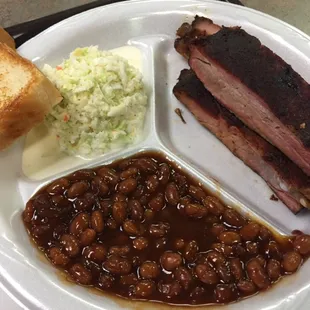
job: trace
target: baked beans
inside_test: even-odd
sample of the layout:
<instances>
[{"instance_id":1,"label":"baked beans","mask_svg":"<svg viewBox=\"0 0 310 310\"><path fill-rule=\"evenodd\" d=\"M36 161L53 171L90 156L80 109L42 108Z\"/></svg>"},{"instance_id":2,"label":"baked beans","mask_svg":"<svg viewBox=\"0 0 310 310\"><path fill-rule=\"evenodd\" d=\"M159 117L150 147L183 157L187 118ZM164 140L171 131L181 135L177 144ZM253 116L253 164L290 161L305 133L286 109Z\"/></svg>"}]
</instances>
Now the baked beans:
<instances>
[{"instance_id":1,"label":"baked beans","mask_svg":"<svg viewBox=\"0 0 310 310\"><path fill-rule=\"evenodd\" d=\"M128 298L152 300L180 304L229 303L267 289L284 276L296 272L310 254L310 236L301 233L289 238L282 238L273 234L267 227L245 217L205 191L203 187L186 175L181 170L158 154L145 154L93 169L83 169L54 181L42 189L27 202L23 215L23 220L30 235L52 264L66 271L74 282L83 285L90 286Z\"/></svg>"}]
</instances>

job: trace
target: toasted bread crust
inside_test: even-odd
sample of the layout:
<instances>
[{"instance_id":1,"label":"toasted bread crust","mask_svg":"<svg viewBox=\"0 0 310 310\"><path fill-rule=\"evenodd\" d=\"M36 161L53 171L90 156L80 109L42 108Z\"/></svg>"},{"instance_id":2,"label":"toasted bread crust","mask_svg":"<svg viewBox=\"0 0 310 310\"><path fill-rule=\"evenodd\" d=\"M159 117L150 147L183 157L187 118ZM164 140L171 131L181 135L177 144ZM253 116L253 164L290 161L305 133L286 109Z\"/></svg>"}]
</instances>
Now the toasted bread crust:
<instances>
[{"instance_id":1,"label":"toasted bread crust","mask_svg":"<svg viewBox=\"0 0 310 310\"><path fill-rule=\"evenodd\" d=\"M15 50L15 48L16 48L14 39L2 28L0 26L0 42L3 43L4 43L11 48Z\"/></svg>"},{"instance_id":2,"label":"toasted bread crust","mask_svg":"<svg viewBox=\"0 0 310 310\"><path fill-rule=\"evenodd\" d=\"M50 111L53 106L62 100L61 94L59 92L49 80L36 68L34 64L18 55L17 53L5 45L0 43L0 53L1 55L5 54L7 56L5 61L10 61L11 65L18 65L29 72L31 77L23 88L19 92L17 96L9 98L0 93L0 150L2 150L10 145L14 140L27 133L35 126L44 120L44 118Z\"/></svg>"}]
</instances>

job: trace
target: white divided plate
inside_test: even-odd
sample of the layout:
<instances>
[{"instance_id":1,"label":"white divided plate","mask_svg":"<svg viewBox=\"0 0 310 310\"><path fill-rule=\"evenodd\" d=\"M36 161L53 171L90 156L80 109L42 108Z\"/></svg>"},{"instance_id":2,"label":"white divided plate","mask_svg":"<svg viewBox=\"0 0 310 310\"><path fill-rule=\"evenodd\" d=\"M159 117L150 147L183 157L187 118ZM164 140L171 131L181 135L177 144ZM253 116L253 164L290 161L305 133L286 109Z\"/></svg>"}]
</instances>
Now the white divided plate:
<instances>
[{"instance_id":1,"label":"white divided plate","mask_svg":"<svg viewBox=\"0 0 310 310\"><path fill-rule=\"evenodd\" d=\"M227 25L240 25L291 64L306 80L310 83L310 38L293 27L269 16L247 8L211 1L181 1L151 0L149 1L133 1L97 8L75 16L55 25L22 46L18 51L40 67L45 63L56 65L77 47L97 45L102 49L109 49L129 44L139 47L143 54L143 73L149 93L149 112L146 123L145 139L137 145L123 151L106 155L88 164L90 166L107 163L142 150L155 149L163 152L197 177L211 190L217 192L228 203L238 207L242 211L256 216L269 224L281 233L289 233L295 228L310 234L310 212L302 212L295 217L281 202L274 202L269 199L272 193L262 179L254 173L235 157L213 136L197 122L194 118L173 96L172 90L181 69L187 67L187 63L175 51L173 47L176 29L185 21L191 21L196 14L204 15L212 19L217 23ZM59 272L46 261L41 259L37 249L32 245L24 228L21 218L21 213L27 200L44 183L69 172L69 170L41 182L31 181L24 176L21 169L21 158L24 140L22 140L0 154L0 190L1 194L0 223L0 268L1 282L16 300L29 309L55 309L59 310L76 309L106 309L110 310L128 308L150 309L169 308L153 304L122 301L99 294L93 293L82 287L64 282L59 276ZM267 309L310 309L310 260L295 275L287 277L268 291L223 308L260 310ZM177 107L183 108L187 125L183 124L173 110Z\"/></svg>"}]
</instances>

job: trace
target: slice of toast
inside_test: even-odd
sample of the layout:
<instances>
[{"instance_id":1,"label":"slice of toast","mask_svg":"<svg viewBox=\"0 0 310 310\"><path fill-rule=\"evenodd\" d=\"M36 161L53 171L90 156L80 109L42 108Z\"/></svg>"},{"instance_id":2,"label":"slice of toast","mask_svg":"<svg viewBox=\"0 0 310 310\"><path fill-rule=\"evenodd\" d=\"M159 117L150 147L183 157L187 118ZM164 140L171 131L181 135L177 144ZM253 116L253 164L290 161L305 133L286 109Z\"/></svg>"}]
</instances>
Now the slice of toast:
<instances>
[{"instance_id":1,"label":"slice of toast","mask_svg":"<svg viewBox=\"0 0 310 310\"><path fill-rule=\"evenodd\" d=\"M36 125L44 120L44 118L50 111L53 106L61 101L62 97L60 93L54 86L36 67L33 63L19 55L5 44L0 43L0 151L8 146L16 139L25 134Z\"/></svg>"}]
</instances>

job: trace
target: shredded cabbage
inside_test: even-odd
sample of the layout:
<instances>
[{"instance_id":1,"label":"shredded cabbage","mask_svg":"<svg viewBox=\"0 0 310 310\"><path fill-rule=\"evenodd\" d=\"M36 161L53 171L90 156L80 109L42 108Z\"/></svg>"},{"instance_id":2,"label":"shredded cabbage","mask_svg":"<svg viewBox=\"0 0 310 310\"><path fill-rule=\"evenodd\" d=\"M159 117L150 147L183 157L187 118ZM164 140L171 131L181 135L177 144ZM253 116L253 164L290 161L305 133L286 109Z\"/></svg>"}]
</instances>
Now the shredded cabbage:
<instances>
[{"instance_id":1,"label":"shredded cabbage","mask_svg":"<svg viewBox=\"0 0 310 310\"><path fill-rule=\"evenodd\" d=\"M120 147L133 142L141 135L146 111L147 99L140 72L128 63L126 59L106 51L100 51L96 45L83 48L78 48L71 53L69 58L55 68L45 63L42 71L54 84L59 90L64 98L62 102L54 107L46 119L47 126L51 127L57 136L61 150L71 155L90 156L101 154L113 148Z\"/></svg>"}]
</instances>

